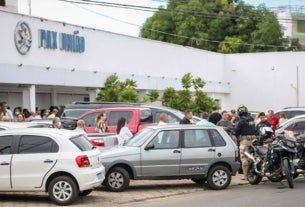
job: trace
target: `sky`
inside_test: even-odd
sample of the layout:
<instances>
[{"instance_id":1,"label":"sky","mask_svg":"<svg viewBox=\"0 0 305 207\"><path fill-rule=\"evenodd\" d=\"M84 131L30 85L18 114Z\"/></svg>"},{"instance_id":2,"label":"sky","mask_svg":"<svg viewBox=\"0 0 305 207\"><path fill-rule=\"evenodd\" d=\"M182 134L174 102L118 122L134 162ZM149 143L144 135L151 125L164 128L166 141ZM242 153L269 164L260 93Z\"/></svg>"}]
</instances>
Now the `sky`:
<instances>
[{"instance_id":1,"label":"sky","mask_svg":"<svg viewBox=\"0 0 305 207\"><path fill-rule=\"evenodd\" d=\"M31 15L64 22L99 29L113 32L133 36L139 36L140 27L144 24L145 20L153 14L152 12L130 10L118 8L114 8L88 5L82 5L59 1L60 0L19 0L18 7L19 12L25 14L29 14L29 2L31 2ZM247 3L257 6L263 4L267 7L275 7L292 4L291 5L305 6L305 0L243 0ZM98 0L101 1L113 3L128 4L152 7L157 7L166 5L166 0Z\"/></svg>"}]
</instances>

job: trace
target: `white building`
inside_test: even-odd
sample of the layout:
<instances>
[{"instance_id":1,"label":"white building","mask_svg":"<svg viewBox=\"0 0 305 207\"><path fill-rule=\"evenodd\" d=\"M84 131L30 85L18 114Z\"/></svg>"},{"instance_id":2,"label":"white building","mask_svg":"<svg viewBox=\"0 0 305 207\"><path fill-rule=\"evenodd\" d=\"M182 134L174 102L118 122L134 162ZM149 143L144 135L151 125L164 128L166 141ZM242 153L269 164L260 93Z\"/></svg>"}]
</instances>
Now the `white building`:
<instances>
[{"instance_id":1,"label":"white building","mask_svg":"<svg viewBox=\"0 0 305 207\"><path fill-rule=\"evenodd\" d=\"M33 109L37 106L43 109L52 105L66 104L74 101L95 100L97 89L103 87L104 81L110 74L116 73L122 78L131 78L137 81L139 89L144 92L151 89L163 90L170 86L180 89L180 78L188 72L201 77L208 83L204 90L214 98L219 100L223 109L235 108L242 103L248 105L251 110L265 110L271 107L275 109L287 106L296 106L297 92L299 90L299 105L305 105L305 52L259 53L237 54L226 55L140 38L136 38L69 24L12 13L5 11L0 11L0 22L2 26L0 42L0 101L6 100L11 107L21 106ZM297 87L297 68L299 68L299 87Z\"/></svg>"}]
</instances>

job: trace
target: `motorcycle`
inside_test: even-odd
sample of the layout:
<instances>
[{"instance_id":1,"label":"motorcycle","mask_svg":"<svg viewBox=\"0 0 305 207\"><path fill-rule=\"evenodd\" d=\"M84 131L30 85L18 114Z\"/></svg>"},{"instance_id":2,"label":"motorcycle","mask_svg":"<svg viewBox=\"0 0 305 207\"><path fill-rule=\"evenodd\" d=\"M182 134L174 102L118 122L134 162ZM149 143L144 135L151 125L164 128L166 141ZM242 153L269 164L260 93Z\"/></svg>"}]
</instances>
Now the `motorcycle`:
<instances>
[{"instance_id":1,"label":"motorcycle","mask_svg":"<svg viewBox=\"0 0 305 207\"><path fill-rule=\"evenodd\" d=\"M252 143L249 152L245 152L245 156L248 158L249 164L248 180L250 184L254 185L259 184L264 176L273 182L278 182L285 178L287 179L289 187L292 188L294 187L293 178L294 173L295 175L294 159L297 153L296 146L295 142L282 135L277 136L273 139L269 138L266 139L267 135L269 136L272 129L268 129L271 127L264 127L260 130L266 133L261 133Z\"/></svg>"},{"instance_id":2,"label":"motorcycle","mask_svg":"<svg viewBox=\"0 0 305 207\"><path fill-rule=\"evenodd\" d=\"M305 135L298 135L300 136L296 136L295 140L297 144L297 155L295 161L294 159L294 163L296 170L296 172L294 178L298 177L299 174L301 174L305 175Z\"/></svg>"}]
</instances>

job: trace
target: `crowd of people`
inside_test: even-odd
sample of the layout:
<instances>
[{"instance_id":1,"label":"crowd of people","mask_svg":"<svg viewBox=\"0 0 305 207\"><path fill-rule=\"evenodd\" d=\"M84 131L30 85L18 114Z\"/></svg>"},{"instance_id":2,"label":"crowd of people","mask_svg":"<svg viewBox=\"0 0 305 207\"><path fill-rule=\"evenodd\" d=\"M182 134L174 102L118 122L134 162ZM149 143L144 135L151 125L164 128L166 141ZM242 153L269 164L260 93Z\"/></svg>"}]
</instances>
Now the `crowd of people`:
<instances>
[{"instance_id":1,"label":"crowd of people","mask_svg":"<svg viewBox=\"0 0 305 207\"><path fill-rule=\"evenodd\" d=\"M28 109L20 107L15 107L12 111L8 105L7 102L1 102L0 105L0 121L11 122L22 122L40 119L54 119L55 117L59 117L59 108L55 106L52 106L48 109L38 109L37 107L35 111L29 111Z\"/></svg>"}]
</instances>

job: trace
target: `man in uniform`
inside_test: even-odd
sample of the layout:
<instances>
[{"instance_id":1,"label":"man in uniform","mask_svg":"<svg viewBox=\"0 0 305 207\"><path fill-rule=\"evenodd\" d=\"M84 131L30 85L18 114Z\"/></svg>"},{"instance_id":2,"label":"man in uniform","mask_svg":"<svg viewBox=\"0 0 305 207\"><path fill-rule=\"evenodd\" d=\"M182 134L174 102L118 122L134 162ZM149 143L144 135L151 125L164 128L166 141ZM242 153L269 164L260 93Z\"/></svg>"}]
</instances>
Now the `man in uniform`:
<instances>
[{"instance_id":1,"label":"man in uniform","mask_svg":"<svg viewBox=\"0 0 305 207\"><path fill-rule=\"evenodd\" d=\"M240 153L242 165L243 175L244 173L244 179L247 180L248 173L249 167L249 163L247 158L244 153L249 151L249 147L251 146L252 140L256 138L256 133L255 122L254 120L248 112L248 108L243 105L242 105L238 107L237 111L240 118L240 119L237 124L236 129L236 135L239 140L240 144Z\"/></svg>"}]
</instances>

